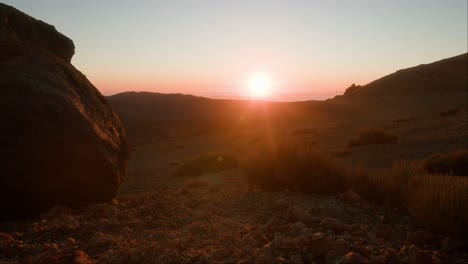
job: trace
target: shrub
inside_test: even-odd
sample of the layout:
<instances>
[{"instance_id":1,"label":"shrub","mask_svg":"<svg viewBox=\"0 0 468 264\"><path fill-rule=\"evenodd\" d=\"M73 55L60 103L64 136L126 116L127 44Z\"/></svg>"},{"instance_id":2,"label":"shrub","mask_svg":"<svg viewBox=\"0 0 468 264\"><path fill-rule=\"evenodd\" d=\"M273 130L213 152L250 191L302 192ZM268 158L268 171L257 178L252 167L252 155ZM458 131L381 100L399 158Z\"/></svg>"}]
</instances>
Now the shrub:
<instances>
[{"instance_id":1,"label":"shrub","mask_svg":"<svg viewBox=\"0 0 468 264\"><path fill-rule=\"evenodd\" d=\"M338 158L347 157L345 156L350 156L352 153L350 149L349 148L345 148L345 149L340 150L334 153L333 152L333 156L334 156Z\"/></svg>"},{"instance_id":2,"label":"shrub","mask_svg":"<svg viewBox=\"0 0 468 264\"><path fill-rule=\"evenodd\" d=\"M431 174L439 173L440 174L451 174L459 176L468 176L468 150L460 150L445 154L435 154L423 160L423 169Z\"/></svg>"},{"instance_id":3,"label":"shrub","mask_svg":"<svg viewBox=\"0 0 468 264\"><path fill-rule=\"evenodd\" d=\"M237 158L231 155L217 154L205 154L188 160L184 162L180 165L176 167L172 174L173 176L180 177L202 175L200 174L207 173L216 172L237 167L238 163Z\"/></svg>"},{"instance_id":4,"label":"shrub","mask_svg":"<svg viewBox=\"0 0 468 264\"><path fill-rule=\"evenodd\" d=\"M353 189L368 201L384 204L393 207L398 207L403 208L404 206L403 194L410 179L421 172L421 168L420 163L412 161L399 161L394 163L390 169L386 170L372 170L362 167L354 167L348 174L350 177L348 183L349 188Z\"/></svg>"},{"instance_id":5,"label":"shrub","mask_svg":"<svg viewBox=\"0 0 468 264\"><path fill-rule=\"evenodd\" d=\"M344 191L345 187L345 182L344 169L331 160L323 156L308 146L293 144L282 143L278 145L263 145L257 152L252 154L248 159L242 161L241 166L244 175L248 181L261 187L270 190L292 189L290 190L309 192L328 194L335 194Z\"/></svg>"},{"instance_id":6,"label":"shrub","mask_svg":"<svg viewBox=\"0 0 468 264\"><path fill-rule=\"evenodd\" d=\"M434 230L458 235L462 237L468 236L468 178L446 175L423 174L411 178L404 197L407 210L411 215L421 223Z\"/></svg>"},{"instance_id":7,"label":"shrub","mask_svg":"<svg viewBox=\"0 0 468 264\"><path fill-rule=\"evenodd\" d=\"M397 124L402 123L409 122L414 120L414 118L410 117L406 117L408 118L397 118L392 121L392 122Z\"/></svg>"},{"instance_id":8,"label":"shrub","mask_svg":"<svg viewBox=\"0 0 468 264\"><path fill-rule=\"evenodd\" d=\"M441 117L445 117L454 115L460 112L460 109L454 108L452 109L450 109L442 111L439 112L439 116Z\"/></svg>"},{"instance_id":9,"label":"shrub","mask_svg":"<svg viewBox=\"0 0 468 264\"><path fill-rule=\"evenodd\" d=\"M209 183L205 180L204 180L197 178L190 178L190 179L184 182L184 187L187 188L197 188L208 187L209 185Z\"/></svg>"},{"instance_id":10,"label":"shrub","mask_svg":"<svg viewBox=\"0 0 468 264\"><path fill-rule=\"evenodd\" d=\"M398 137L392 134L386 132L382 129L375 128L371 128L371 129L362 130L359 135L357 139L353 139L349 141L348 146L350 147L354 147L366 145L377 144L388 144L397 142L398 138Z\"/></svg>"},{"instance_id":11,"label":"shrub","mask_svg":"<svg viewBox=\"0 0 468 264\"><path fill-rule=\"evenodd\" d=\"M291 134L292 135L310 134L315 134L318 132L314 129L299 129L292 131Z\"/></svg>"}]
</instances>

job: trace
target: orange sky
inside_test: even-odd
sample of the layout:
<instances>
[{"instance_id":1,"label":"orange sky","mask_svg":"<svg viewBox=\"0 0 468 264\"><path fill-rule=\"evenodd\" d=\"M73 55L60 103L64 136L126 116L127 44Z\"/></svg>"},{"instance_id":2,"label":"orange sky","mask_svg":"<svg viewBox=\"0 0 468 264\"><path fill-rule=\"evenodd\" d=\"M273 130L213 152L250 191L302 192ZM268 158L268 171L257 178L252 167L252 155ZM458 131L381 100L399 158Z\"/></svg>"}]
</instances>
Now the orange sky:
<instances>
[{"instance_id":1,"label":"orange sky","mask_svg":"<svg viewBox=\"0 0 468 264\"><path fill-rule=\"evenodd\" d=\"M74 41L77 51L71 62L89 78L103 94L108 95L126 91L149 91L167 93L187 93L209 97L236 98L247 96L247 81L257 72L263 72L271 77L276 95L275 100L308 100L329 98L341 93L353 83L362 85L401 69L435 61L467 52L467 0L418 0L406 1L384 0L330 0L326 1L310 0L263 0L235 1L201 0L197 1L181 0L102 1L88 0L73 1L45 0L38 1L24 0L3 0L5 2L36 18L51 24Z\"/></svg>"}]
</instances>

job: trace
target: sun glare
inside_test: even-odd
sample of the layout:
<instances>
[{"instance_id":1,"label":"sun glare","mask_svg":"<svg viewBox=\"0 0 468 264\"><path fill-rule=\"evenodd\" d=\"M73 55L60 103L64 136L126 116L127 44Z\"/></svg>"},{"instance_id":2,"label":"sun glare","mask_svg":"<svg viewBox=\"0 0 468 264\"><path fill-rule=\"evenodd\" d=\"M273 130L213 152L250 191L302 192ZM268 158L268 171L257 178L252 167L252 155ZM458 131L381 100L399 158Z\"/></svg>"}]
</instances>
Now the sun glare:
<instances>
[{"instance_id":1,"label":"sun glare","mask_svg":"<svg viewBox=\"0 0 468 264\"><path fill-rule=\"evenodd\" d=\"M271 79L268 75L261 73L257 73L251 77L248 83L249 92L252 97L259 98L265 98L271 95L272 91L272 83Z\"/></svg>"}]
</instances>

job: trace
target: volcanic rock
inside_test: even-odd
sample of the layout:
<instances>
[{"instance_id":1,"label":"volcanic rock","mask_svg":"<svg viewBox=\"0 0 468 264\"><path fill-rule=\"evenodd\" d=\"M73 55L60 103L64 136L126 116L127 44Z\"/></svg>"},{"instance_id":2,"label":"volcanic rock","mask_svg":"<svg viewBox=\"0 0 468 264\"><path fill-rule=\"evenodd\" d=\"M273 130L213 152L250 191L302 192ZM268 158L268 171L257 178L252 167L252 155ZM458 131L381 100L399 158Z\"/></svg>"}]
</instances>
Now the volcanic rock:
<instances>
[{"instance_id":1,"label":"volcanic rock","mask_svg":"<svg viewBox=\"0 0 468 264\"><path fill-rule=\"evenodd\" d=\"M117 189L125 176L128 153L125 132L120 121L114 113L103 96L71 63L71 59L74 54L74 45L72 40L58 32L54 27L31 17L7 5L0 3L0 113L2 122L0 122L0 165L2 169L0 176L0 220L20 218L35 216L57 204L73 208L98 202L108 202L115 196Z\"/></svg>"}]
</instances>

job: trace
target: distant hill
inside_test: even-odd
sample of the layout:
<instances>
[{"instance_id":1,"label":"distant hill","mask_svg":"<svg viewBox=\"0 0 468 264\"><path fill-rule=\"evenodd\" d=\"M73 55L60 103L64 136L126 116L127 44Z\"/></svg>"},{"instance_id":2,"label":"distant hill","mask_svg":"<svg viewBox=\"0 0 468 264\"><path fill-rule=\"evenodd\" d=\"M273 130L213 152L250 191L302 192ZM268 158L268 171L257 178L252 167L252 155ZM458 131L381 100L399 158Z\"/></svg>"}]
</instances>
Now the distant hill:
<instances>
[{"instance_id":1,"label":"distant hill","mask_svg":"<svg viewBox=\"0 0 468 264\"><path fill-rule=\"evenodd\" d=\"M264 102L244 100L213 99L181 94L166 94L146 92L126 92L107 97L108 102L120 118L130 136L139 135L150 135L159 134L163 131L182 128L186 131L203 129L206 134L206 128L213 130L228 130L234 127L249 125L258 125L265 121L266 116L277 119L283 119L311 116L309 109L314 108L319 102L310 101L302 102Z\"/></svg>"},{"instance_id":2,"label":"distant hill","mask_svg":"<svg viewBox=\"0 0 468 264\"><path fill-rule=\"evenodd\" d=\"M468 52L461 55L445 59L428 64L424 64L409 68L400 70L394 73L381 78L363 86L358 86L347 90L343 96L347 98L359 98L389 96L401 96L417 94L452 93L466 92L468 88Z\"/></svg>"},{"instance_id":3,"label":"distant hill","mask_svg":"<svg viewBox=\"0 0 468 264\"><path fill-rule=\"evenodd\" d=\"M120 118L130 137L137 135L158 135L166 133L160 131L180 130L205 131L207 127L211 130L229 130L235 127L261 125L266 119L271 126L274 120L286 127L291 123L303 120L304 124L344 122L350 122L354 120L378 120L385 117L398 116L412 116L420 114L436 112L446 108L459 107L466 104L466 97L460 94L468 91L468 54L463 54L455 57L398 71L363 86L357 86L347 90L345 94L325 101L285 102L263 102L244 100L213 99L181 94L166 94L146 92L126 92L107 97L109 103Z\"/></svg>"}]
</instances>

